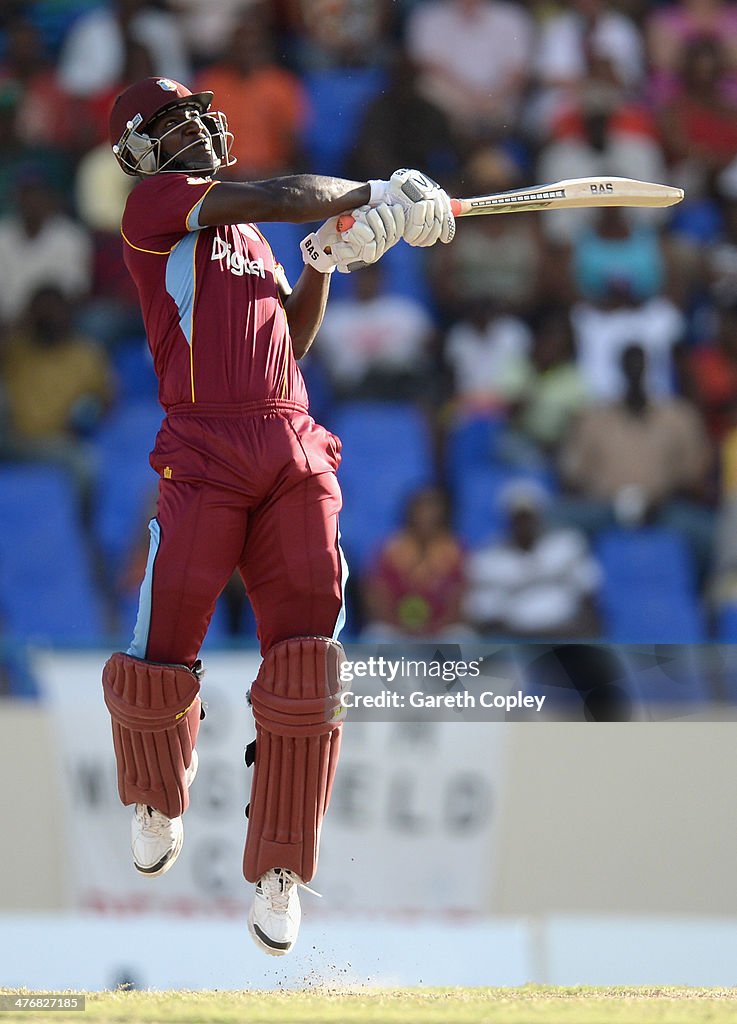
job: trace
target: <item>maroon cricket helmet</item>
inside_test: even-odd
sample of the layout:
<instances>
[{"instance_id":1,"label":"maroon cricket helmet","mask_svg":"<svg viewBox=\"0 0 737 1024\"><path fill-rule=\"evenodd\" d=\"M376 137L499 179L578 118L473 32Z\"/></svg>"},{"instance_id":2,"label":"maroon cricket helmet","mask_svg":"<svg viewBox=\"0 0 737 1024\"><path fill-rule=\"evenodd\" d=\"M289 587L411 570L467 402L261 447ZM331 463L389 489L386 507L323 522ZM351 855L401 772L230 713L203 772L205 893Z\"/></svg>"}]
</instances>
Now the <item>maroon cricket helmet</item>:
<instances>
[{"instance_id":1,"label":"maroon cricket helmet","mask_svg":"<svg viewBox=\"0 0 737 1024\"><path fill-rule=\"evenodd\" d=\"M110 141L113 146L119 143L130 122L140 115L142 119L136 127L137 131L144 131L156 117L175 107L186 104L196 105L203 114L209 109L213 96L212 92L203 92L194 94L185 86L171 79L159 77L150 77L135 83L119 94L115 101L110 115L109 126Z\"/></svg>"},{"instance_id":2,"label":"maroon cricket helmet","mask_svg":"<svg viewBox=\"0 0 737 1024\"><path fill-rule=\"evenodd\" d=\"M197 108L214 140L219 164L236 162L229 156L232 137L227 129L227 122L221 112L209 112L214 93L208 91L193 93L184 85L166 77L149 77L130 86L116 98L109 118L109 135L115 156L124 171L129 174L154 174L165 168L160 165L160 152L158 143L147 136L147 129L156 118L168 111L179 106L192 106Z\"/></svg>"}]
</instances>

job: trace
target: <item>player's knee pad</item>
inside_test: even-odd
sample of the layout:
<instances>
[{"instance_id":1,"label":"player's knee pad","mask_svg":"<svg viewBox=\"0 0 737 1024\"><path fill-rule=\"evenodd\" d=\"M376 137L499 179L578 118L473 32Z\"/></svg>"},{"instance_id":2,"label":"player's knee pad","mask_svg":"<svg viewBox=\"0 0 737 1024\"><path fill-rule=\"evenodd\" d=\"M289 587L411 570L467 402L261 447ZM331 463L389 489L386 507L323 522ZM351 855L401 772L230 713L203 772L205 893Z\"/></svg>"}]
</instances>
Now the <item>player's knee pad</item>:
<instances>
[{"instance_id":1,"label":"player's knee pad","mask_svg":"<svg viewBox=\"0 0 737 1024\"><path fill-rule=\"evenodd\" d=\"M267 870L276 867L292 870L304 881L309 881L316 872L321 826L328 804L339 753L342 719L340 666L345 657L341 643L322 637L294 637L276 644L266 655L251 690L251 703L256 725L256 750L243 869L246 879L255 882Z\"/></svg>"},{"instance_id":2,"label":"player's knee pad","mask_svg":"<svg viewBox=\"0 0 737 1024\"><path fill-rule=\"evenodd\" d=\"M185 774L191 762L201 716L200 671L185 666L153 663L117 652L107 662L103 671L103 689L105 701L111 715L120 800L125 804L145 803L173 818L187 810L189 798Z\"/></svg>"}]
</instances>

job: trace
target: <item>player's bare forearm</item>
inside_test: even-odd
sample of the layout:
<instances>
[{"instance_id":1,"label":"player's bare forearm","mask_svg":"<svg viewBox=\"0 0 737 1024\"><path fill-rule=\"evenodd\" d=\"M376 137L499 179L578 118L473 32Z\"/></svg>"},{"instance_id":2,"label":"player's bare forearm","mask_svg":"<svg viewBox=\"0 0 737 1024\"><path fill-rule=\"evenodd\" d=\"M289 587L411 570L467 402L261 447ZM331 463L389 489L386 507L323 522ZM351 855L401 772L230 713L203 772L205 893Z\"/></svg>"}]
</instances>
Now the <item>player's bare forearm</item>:
<instances>
[{"instance_id":1,"label":"player's bare forearm","mask_svg":"<svg viewBox=\"0 0 737 1024\"><path fill-rule=\"evenodd\" d=\"M330 285L331 275L319 273L310 267L305 267L290 294L283 298L283 303L287 316L295 359L301 359L310 348L324 317Z\"/></svg>"},{"instance_id":2,"label":"player's bare forearm","mask_svg":"<svg viewBox=\"0 0 737 1024\"><path fill-rule=\"evenodd\" d=\"M205 195L199 214L200 226L211 226L233 223L281 221L296 223L307 223L352 210L370 202L370 184L335 177L302 174L246 183L220 182Z\"/></svg>"}]
</instances>

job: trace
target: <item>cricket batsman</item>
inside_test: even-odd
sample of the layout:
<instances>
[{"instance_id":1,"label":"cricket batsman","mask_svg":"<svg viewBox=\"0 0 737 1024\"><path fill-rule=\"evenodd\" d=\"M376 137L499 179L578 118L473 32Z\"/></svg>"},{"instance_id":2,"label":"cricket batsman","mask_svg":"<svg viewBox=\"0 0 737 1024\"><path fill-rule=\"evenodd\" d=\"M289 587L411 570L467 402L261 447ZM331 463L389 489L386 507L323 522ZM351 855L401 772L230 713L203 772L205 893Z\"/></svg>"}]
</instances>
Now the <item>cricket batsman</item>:
<instances>
[{"instance_id":1,"label":"cricket batsman","mask_svg":"<svg viewBox=\"0 0 737 1024\"><path fill-rule=\"evenodd\" d=\"M226 118L211 108L212 92L196 93L171 79L151 77L129 87L115 101L109 121L112 149L123 171L140 179L128 198L122 221L124 259L137 287L165 416L149 461L159 477L157 512L150 524L150 547L133 639L126 653L113 653L103 669L103 691L111 717L120 799L133 806L132 845L134 868L149 878L168 872L183 846L182 818L197 769L196 743L201 715L199 652L218 597L235 569L240 572L254 609L263 661L249 693L256 725L255 758L243 871L256 888L248 926L256 945L271 956L289 953L297 937L301 915L298 891L316 872L321 825L329 800L340 747L340 642L346 569L338 541L340 440L310 418L304 381L296 362L309 350L323 317L333 270L349 273L375 261L400 239L421 247L451 240L455 227L448 195L419 171L401 170L385 181L360 182L303 174L256 182L217 181L217 170L234 163ZM256 223L327 221L300 243L305 266L293 290ZM349 211L355 221L349 231L337 232L338 215Z\"/></svg>"}]
</instances>

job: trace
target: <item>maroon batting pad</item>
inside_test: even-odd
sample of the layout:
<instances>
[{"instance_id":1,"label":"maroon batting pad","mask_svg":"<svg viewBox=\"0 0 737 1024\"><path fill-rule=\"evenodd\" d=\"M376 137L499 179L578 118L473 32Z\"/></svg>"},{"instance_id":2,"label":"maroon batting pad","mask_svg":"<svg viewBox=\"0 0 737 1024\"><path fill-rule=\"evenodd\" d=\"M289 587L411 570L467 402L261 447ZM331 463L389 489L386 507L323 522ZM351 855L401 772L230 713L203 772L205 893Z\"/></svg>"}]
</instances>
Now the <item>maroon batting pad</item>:
<instances>
[{"instance_id":1,"label":"maroon batting pad","mask_svg":"<svg viewBox=\"0 0 737 1024\"><path fill-rule=\"evenodd\" d=\"M245 878L253 883L269 869L279 867L291 870L307 883L314 875L317 865L321 826L328 804L339 753L342 721L345 713L340 703L340 665L345 656L339 642L321 637L296 637L280 642L267 652L251 691L251 702L256 725L256 754L243 867Z\"/></svg>"},{"instance_id":2,"label":"maroon batting pad","mask_svg":"<svg viewBox=\"0 0 737 1024\"><path fill-rule=\"evenodd\" d=\"M185 666L153 663L115 652L103 669L103 691L106 704L111 714L114 746L117 763L119 796L123 804L144 803L172 818L180 815L188 808L189 798L185 774L191 762L200 722L200 682L197 674Z\"/></svg>"}]
</instances>

